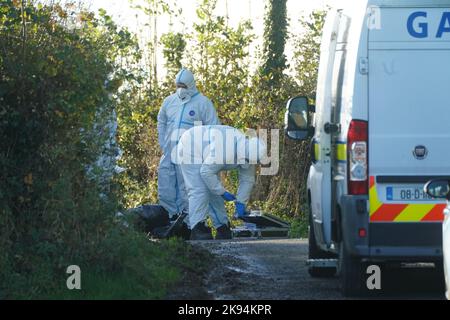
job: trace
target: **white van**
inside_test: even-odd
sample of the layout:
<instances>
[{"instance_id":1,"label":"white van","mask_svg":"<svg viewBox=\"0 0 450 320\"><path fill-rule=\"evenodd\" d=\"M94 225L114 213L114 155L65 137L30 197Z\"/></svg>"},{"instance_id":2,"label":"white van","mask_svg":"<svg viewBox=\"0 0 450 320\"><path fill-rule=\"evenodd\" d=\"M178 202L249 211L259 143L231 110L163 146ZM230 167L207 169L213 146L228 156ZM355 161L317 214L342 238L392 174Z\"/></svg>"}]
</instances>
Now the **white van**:
<instances>
[{"instance_id":1,"label":"white van","mask_svg":"<svg viewBox=\"0 0 450 320\"><path fill-rule=\"evenodd\" d=\"M367 275L364 263L379 264L390 262L427 262L442 263L442 225L445 203L432 199L424 190L424 184L431 179L450 177L450 1L434 0L368 0L362 1L349 1L349 7L331 10L325 24L315 107L309 106L306 97L293 98L288 104L286 131L290 138L300 140L313 139L312 151L313 163L310 170L307 186L310 209L310 273L314 276L330 276L336 267L341 275L343 292L347 295L357 294L366 288ZM308 112L307 121L299 121Z\"/></svg>"}]
</instances>

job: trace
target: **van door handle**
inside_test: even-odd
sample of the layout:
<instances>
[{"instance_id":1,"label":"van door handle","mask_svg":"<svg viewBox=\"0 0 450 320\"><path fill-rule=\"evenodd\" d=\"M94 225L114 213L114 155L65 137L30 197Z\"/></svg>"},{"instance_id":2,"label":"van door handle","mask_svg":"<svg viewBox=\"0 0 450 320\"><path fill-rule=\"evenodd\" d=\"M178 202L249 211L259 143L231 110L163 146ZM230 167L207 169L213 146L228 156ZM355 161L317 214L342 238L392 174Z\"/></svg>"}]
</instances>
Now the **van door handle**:
<instances>
[{"instance_id":1,"label":"van door handle","mask_svg":"<svg viewBox=\"0 0 450 320\"><path fill-rule=\"evenodd\" d=\"M326 123L324 127L324 129L325 133L329 134L333 134L340 133L341 131L341 125L339 124Z\"/></svg>"}]
</instances>

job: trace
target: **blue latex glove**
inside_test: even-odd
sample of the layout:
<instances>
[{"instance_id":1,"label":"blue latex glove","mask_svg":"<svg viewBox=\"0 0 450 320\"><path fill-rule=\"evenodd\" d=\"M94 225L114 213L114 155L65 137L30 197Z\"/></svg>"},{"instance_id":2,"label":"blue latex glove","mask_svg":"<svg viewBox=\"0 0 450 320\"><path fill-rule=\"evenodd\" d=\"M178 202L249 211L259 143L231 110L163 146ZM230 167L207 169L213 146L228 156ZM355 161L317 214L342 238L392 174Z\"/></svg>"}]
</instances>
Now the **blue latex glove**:
<instances>
[{"instance_id":1,"label":"blue latex glove","mask_svg":"<svg viewBox=\"0 0 450 320\"><path fill-rule=\"evenodd\" d=\"M224 192L226 193L222 196L225 201L230 202L234 201L236 200L236 196L228 192Z\"/></svg>"},{"instance_id":2,"label":"blue latex glove","mask_svg":"<svg viewBox=\"0 0 450 320\"><path fill-rule=\"evenodd\" d=\"M238 202L236 202L236 207L235 214L236 218L241 218L246 216L247 215L246 208L245 204Z\"/></svg>"}]
</instances>

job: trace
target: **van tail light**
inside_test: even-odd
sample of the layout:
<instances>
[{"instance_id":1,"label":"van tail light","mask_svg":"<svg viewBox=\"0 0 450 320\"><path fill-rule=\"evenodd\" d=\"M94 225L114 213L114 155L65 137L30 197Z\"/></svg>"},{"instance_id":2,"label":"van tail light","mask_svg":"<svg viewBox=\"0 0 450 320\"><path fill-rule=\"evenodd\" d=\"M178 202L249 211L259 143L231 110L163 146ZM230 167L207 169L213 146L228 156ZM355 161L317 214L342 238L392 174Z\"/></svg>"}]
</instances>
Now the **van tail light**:
<instances>
[{"instance_id":1,"label":"van tail light","mask_svg":"<svg viewBox=\"0 0 450 320\"><path fill-rule=\"evenodd\" d=\"M369 182L368 179L368 123L365 121L353 120L350 125L347 142L348 162L348 189L350 195L367 195Z\"/></svg>"}]
</instances>

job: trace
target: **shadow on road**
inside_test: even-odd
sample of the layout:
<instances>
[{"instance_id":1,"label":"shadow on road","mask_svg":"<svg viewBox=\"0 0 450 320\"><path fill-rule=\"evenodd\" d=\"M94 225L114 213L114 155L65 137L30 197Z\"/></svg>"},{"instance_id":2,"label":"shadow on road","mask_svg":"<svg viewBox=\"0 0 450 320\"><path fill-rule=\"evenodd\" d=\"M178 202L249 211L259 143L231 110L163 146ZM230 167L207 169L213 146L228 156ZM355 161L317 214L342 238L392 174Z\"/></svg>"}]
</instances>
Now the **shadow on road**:
<instances>
[{"instance_id":1,"label":"shadow on road","mask_svg":"<svg viewBox=\"0 0 450 320\"><path fill-rule=\"evenodd\" d=\"M233 241L192 243L193 247L208 251L214 256L214 262L209 265L209 271L203 281L198 280L189 283L186 290L189 298L196 298L192 293L192 283L198 283L207 294L210 299L229 300L336 300L345 299L341 293L339 278L313 278L309 276L306 264L308 257L308 246L305 240L284 239L284 240ZM440 300L445 298L444 276L433 267L411 266L405 267L392 267L382 268L382 291L372 292L361 299L402 300Z\"/></svg>"},{"instance_id":2,"label":"shadow on road","mask_svg":"<svg viewBox=\"0 0 450 320\"><path fill-rule=\"evenodd\" d=\"M389 268L384 268L382 275L382 292L374 296L375 298L386 299L445 299L445 291L444 276L441 270L436 269L432 267L391 267Z\"/></svg>"}]
</instances>

